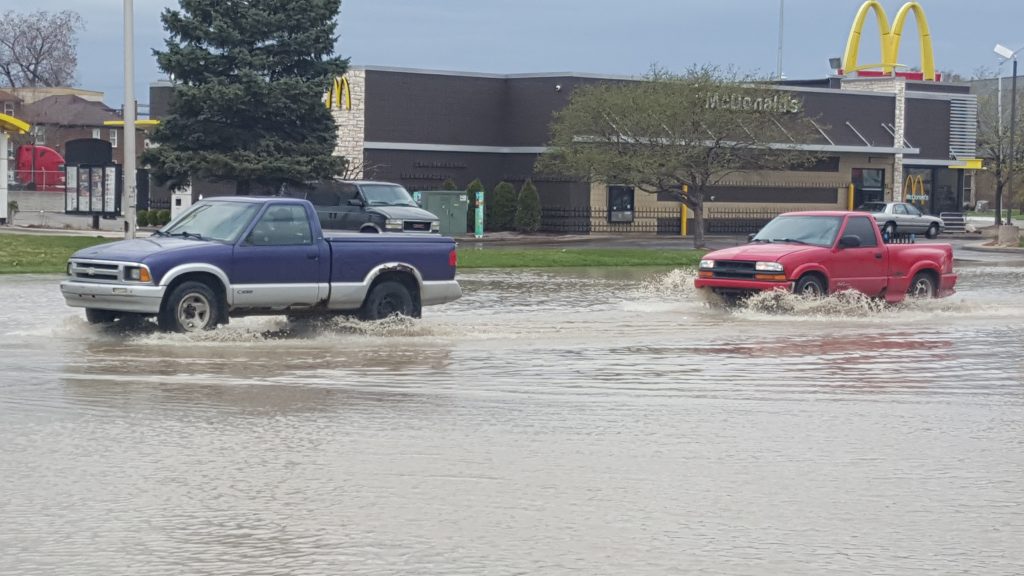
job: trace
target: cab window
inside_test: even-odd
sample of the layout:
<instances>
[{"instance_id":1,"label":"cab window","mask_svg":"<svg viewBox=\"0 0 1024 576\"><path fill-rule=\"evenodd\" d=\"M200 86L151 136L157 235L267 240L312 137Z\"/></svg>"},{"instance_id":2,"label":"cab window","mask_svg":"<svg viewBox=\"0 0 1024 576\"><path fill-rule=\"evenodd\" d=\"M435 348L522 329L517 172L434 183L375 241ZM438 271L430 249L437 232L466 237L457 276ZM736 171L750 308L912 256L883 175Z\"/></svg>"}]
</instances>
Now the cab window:
<instances>
[{"instance_id":1,"label":"cab window","mask_svg":"<svg viewBox=\"0 0 1024 576\"><path fill-rule=\"evenodd\" d=\"M919 216L922 214L917 207L911 204L906 204L908 205L904 205L906 210L909 215L914 216Z\"/></svg>"},{"instance_id":2,"label":"cab window","mask_svg":"<svg viewBox=\"0 0 1024 576\"><path fill-rule=\"evenodd\" d=\"M876 225L873 219L862 217L850 217L842 236L855 236L859 238L861 247L873 247L877 246Z\"/></svg>"},{"instance_id":3,"label":"cab window","mask_svg":"<svg viewBox=\"0 0 1024 576\"><path fill-rule=\"evenodd\" d=\"M341 184L338 188L339 197L341 205L347 205L349 200L357 199L359 191L357 186L353 184Z\"/></svg>"},{"instance_id":4,"label":"cab window","mask_svg":"<svg viewBox=\"0 0 1024 576\"><path fill-rule=\"evenodd\" d=\"M279 246L308 245L312 244L310 225L305 209L299 205L276 205L270 207L259 219L248 239L249 243L256 246Z\"/></svg>"},{"instance_id":5,"label":"cab window","mask_svg":"<svg viewBox=\"0 0 1024 576\"><path fill-rule=\"evenodd\" d=\"M893 207L893 213L899 215L907 215L906 205L902 204L895 204Z\"/></svg>"}]
</instances>

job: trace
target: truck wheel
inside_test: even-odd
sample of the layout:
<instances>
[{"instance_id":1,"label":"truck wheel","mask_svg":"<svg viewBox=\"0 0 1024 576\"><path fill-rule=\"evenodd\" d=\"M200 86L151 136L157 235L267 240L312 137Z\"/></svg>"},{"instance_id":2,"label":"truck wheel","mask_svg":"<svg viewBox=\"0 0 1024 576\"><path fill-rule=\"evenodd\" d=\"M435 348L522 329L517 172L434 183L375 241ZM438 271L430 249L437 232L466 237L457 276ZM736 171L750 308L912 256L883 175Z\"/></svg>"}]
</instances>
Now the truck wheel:
<instances>
[{"instance_id":1,"label":"truck wheel","mask_svg":"<svg viewBox=\"0 0 1024 576\"><path fill-rule=\"evenodd\" d=\"M111 323L115 321L118 315L113 311L87 308L85 310L87 322L91 324Z\"/></svg>"},{"instance_id":2,"label":"truck wheel","mask_svg":"<svg viewBox=\"0 0 1024 576\"><path fill-rule=\"evenodd\" d=\"M822 281L819 277L812 275L805 275L798 280L794 288L794 293L800 296L817 298L825 295L826 291Z\"/></svg>"},{"instance_id":3,"label":"truck wheel","mask_svg":"<svg viewBox=\"0 0 1024 576\"><path fill-rule=\"evenodd\" d=\"M158 317L158 324L164 331L185 332L191 332L209 330L215 327L220 316L220 304L212 289L202 282L188 281L178 286L173 290L165 301Z\"/></svg>"},{"instance_id":4,"label":"truck wheel","mask_svg":"<svg viewBox=\"0 0 1024 576\"><path fill-rule=\"evenodd\" d=\"M939 234L939 228L938 224L934 223L929 226L929 227L925 234L926 238L931 239L936 238Z\"/></svg>"},{"instance_id":5,"label":"truck wheel","mask_svg":"<svg viewBox=\"0 0 1024 576\"><path fill-rule=\"evenodd\" d=\"M395 281L384 281L374 287L366 299L360 312L360 319L365 320L380 320L396 314L410 317L417 316L412 296L404 285Z\"/></svg>"},{"instance_id":6,"label":"truck wheel","mask_svg":"<svg viewBox=\"0 0 1024 576\"><path fill-rule=\"evenodd\" d=\"M937 292L937 289L933 275L927 272L919 272L913 278L907 293L910 298L918 299L921 298L934 298Z\"/></svg>"}]
</instances>

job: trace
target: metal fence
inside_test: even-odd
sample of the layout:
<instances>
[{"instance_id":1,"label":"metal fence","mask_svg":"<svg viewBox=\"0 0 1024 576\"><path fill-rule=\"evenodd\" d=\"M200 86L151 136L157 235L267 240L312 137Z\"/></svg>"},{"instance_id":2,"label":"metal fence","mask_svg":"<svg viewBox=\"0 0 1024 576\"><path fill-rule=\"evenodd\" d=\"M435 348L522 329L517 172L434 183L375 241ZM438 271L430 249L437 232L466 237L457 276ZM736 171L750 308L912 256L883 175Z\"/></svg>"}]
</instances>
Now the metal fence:
<instances>
[{"instance_id":1,"label":"metal fence","mask_svg":"<svg viewBox=\"0 0 1024 576\"><path fill-rule=\"evenodd\" d=\"M745 234L758 231L770 221L784 211L779 209L753 208L710 208L705 210L705 233L716 234Z\"/></svg>"},{"instance_id":2,"label":"metal fence","mask_svg":"<svg viewBox=\"0 0 1024 576\"><path fill-rule=\"evenodd\" d=\"M632 222L609 222L608 209L594 208L576 208L544 207L542 210L540 231L552 233L566 233L579 234L625 232L668 234L680 235L680 213L678 209L664 208L636 210L632 212Z\"/></svg>"},{"instance_id":3,"label":"metal fence","mask_svg":"<svg viewBox=\"0 0 1024 576\"><path fill-rule=\"evenodd\" d=\"M634 210L632 222L608 222L608 209L600 208L578 208L544 207L542 211L540 231L551 233L585 234L596 233L652 233L664 235L681 235L681 210L677 208L658 208ZM744 234L757 231L784 210L759 208L711 208L705 210L704 233L716 234ZM688 212L691 227L693 214Z\"/></svg>"}]
</instances>

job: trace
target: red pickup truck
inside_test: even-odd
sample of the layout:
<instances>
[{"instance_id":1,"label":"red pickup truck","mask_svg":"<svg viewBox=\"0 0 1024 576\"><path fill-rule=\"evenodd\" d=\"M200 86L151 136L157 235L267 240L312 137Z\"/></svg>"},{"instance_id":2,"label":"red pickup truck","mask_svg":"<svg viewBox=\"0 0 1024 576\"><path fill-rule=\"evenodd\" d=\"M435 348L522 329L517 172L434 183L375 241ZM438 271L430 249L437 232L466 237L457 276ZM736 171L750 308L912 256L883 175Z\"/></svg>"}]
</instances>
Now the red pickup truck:
<instances>
[{"instance_id":1,"label":"red pickup truck","mask_svg":"<svg viewBox=\"0 0 1024 576\"><path fill-rule=\"evenodd\" d=\"M708 253L700 263L696 287L713 291L731 302L758 291L785 290L808 296L818 296L850 289L891 302L900 302L906 297L938 297L952 295L957 278L952 269L953 255L952 245L935 243L917 244L886 244L871 214L858 212L817 211L785 213L773 219L745 245Z\"/></svg>"}]
</instances>

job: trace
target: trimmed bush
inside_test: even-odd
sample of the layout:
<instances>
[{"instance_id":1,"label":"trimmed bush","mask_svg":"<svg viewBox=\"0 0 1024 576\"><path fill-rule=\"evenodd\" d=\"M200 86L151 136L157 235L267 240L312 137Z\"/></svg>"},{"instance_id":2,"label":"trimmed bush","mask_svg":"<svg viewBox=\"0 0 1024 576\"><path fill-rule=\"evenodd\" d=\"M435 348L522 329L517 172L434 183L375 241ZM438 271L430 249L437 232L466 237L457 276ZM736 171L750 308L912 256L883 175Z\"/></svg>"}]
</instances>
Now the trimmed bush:
<instances>
[{"instance_id":1,"label":"trimmed bush","mask_svg":"<svg viewBox=\"0 0 1024 576\"><path fill-rule=\"evenodd\" d=\"M485 190L479 178L477 178L471 182L467 188L468 199L467 228L470 233L475 233L475 224L476 192ZM486 204L487 200L485 191L485 224L486 222Z\"/></svg>"},{"instance_id":2,"label":"trimmed bush","mask_svg":"<svg viewBox=\"0 0 1024 576\"><path fill-rule=\"evenodd\" d=\"M147 210L138 210L136 218L137 220L136 225L139 227L147 227L150 223L150 212Z\"/></svg>"},{"instance_id":3,"label":"trimmed bush","mask_svg":"<svg viewBox=\"0 0 1024 576\"><path fill-rule=\"evenodd\" d=\"M537 189L529 178L524 184L518 195L518 199L517 208L515 216L515 228L521 232L531 233L535 232L539 229L541 222L541 209L539 195Z\"/></svg>"},{"instance_id":4,"label":"trimmed bush","mask_svg":"<svg viewBox=\"0 0 1024 576\"><path fill-rule=\"evenodd\" d=\"M445 180L442 186L442 190L457 190L457 185L455 181L450 177Z\"/></svg>"},{"instance_id":5,"label":"trimmed bush","mask_svg":"<svg viewBox=\"0 0 1024 576\"><path fill-rule=\"evenodd\" d=\"M7 204L8 212L8 216L7 220L9 224L13 222L15 216L19 211L19 206L17 201L11 200Z\"/></svg>"},{"instance_id":6,"label":"trimmed bush","mask_svg":"<svg viewBox=\"0 0 1024 576\"><path fill-rule=\"evenodd\" d=\"M158 211L157 216L157 223L150 222L153 224L161 226L165 225L169 222L171 218L170 211L165 209Z\"/></svg>"},{"instance_id":7,"label":"trimmed bush","mask_svg":"<svg viewBox=\"0 0 1024 576\"><path fill-rule=\"evenodd\" d=\"M514 186L510 183L502 181L495 188L491 196L491 200L484 205L489 211L488 221L492 224L487 229L494 231L503 231L514 230L517 199L517 194Z\"/></svg>"}]
</instances>

